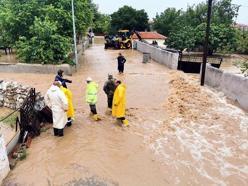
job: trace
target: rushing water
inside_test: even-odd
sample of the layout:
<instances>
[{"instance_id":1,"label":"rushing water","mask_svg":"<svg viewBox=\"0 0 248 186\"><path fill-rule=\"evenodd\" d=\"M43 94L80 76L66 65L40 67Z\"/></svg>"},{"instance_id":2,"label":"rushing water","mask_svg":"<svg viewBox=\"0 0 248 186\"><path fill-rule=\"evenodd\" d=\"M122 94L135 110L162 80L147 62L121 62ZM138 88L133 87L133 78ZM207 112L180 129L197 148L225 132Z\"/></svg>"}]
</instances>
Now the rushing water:
<instances>
[{"instance_id":1,"label":"rushing water","mask_svg":"<svg viewBox=\"0 0 248 186\"><path fill-rule=\"evenodd\" d=\"M68 85L74 95L74 102L76 109L76 119L73 126L65 129L65 136L61 138L53 137L51 128L33 140L26 160L18 163L15 169L8 176L2 185L108 185L149 186L154 185L158 186L169 185L247 185L248 179L247 155L248 151L247 131L248 117L245 112L232 105L228 104L223 96L207 88L200 88L196 78L172 71L161 65L153 62L146 64L142 64L142 55L136 51L126 50L121 51L127 59L124 75L117 75L116 58L120 50L104 50L103 44L98 44L87 50L82 61L82 65L80 70L70 78L74 82ZM102 89L108 73L112 73L117 78L125 82L127 86L127 117L130 122L130 128L122 128L115 124L115 119L105 113L107 102L106 97ZM100 84L99 99L97 107L99 113L102 117L102 121L95 123L89 117L89 109L85 101L85 79L90 76ZM0 73L1 79L12 79L35 87L44 94L55 76L49 75L29 74L28 78L25 74L16 74Z\"/></svg>"}]
</instances>

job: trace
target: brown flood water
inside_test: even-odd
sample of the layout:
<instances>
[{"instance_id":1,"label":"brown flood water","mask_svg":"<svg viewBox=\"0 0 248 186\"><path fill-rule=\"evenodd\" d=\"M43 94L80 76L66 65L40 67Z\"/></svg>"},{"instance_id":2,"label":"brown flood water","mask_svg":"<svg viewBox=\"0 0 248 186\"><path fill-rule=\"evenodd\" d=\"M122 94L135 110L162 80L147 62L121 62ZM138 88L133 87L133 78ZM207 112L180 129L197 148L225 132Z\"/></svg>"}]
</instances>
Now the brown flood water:
<instances>
[{"instance_id":1,"label":"brown flood water","mask_svg":"<svg viewBox=\"0 0 248 186\"><path fill-rule=\"evenodd\" d=\"M227 57L223 57L223 61L221 65L220 69L225 70L223 71L237 74L241 74L242 73L240 69L237 65L236 63L238 62L241 63L245 63L243 62L248 61L248 55L242 55L234 54L232 55Z\"/></svg>"},{"instance_id":2,"label":"brown flood water","mask_svg":"<svg viewBox=\"0 0 248 186\"><path fill-rule=\"evenodd\" d=\"M198 79L178 72L172 71L157 63L142 64L142 55L136 51L130 50L121 51L127 59L124 75L118 75L116 68L116 57L119 50L104 50L102 45L97 44L85 52L81 61L82 65L80 70L70 78L73 82L69 87L74 95L74 104L76 108L76 119L73 126L65 129L65 136L61 138L53 137L51 129L43 133L33 141L26 160L18 163L2 185L96 185L150 186L154 185L158 186L169 185L248 185L248 148L247 133L248 117L245 112L227 103L222 95L208 89L199 87ZM127 86L127 117L130 122L130 128L122 128L116 125L114 119L105 114L106 106L106 97L101 89L108 73L112 73L115 77L124 81ZM11 79L35 87L44 94L48 89L54 77L53 75L36 74L18 74L0 73L0 79ZM85 88L85 79L90 76L99 83L100 87L97 109L103 120L96 123L89 118L89 109L85 102L84 94Z\"/></svg>"},{"instance_id":3,"label":"brown flood water","mask_svg":"<svg viewBox=\"0 0 248 186\"><path fill-rule=\"evenodd\" d=\"M8 53L7 56L1 49L0 54L0 65L1 63L6 64L4 63L13 64L18 63L18 60L16 58L16 54L14 52L11 54Z\"/></svg>"}]
</instances>

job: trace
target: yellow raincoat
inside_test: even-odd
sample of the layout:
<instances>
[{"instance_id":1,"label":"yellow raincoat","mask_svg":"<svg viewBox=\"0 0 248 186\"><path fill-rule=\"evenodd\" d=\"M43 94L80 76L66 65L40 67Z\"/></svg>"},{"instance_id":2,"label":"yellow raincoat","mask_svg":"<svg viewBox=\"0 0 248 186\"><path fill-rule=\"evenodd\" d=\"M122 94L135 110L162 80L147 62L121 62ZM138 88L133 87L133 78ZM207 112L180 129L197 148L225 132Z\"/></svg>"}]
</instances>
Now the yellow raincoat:
<instances>
[{"instance_id":1,"label":"yellow raincoat","mask_svg":"<svg viewBox=\"0 0 248 186\"><path fill-rule=\"evenodd\" d=\"M67 117L70 118L74 118L74 109L72 101L73 98L72 93L69 89L65 88L62 86L60 88L64 93L68 101L68 106Z\"/></svg>"},{"instance_id":2,"label":"yellow raincoat","mask_svg":"<svg viewBox=\"0 0 248 186\"><path fill-rule=\"evenodd\" d=\"M113 116L118 118L123 117L125 117L126 100L126 87L125 85L121 83L116 89L114 93L113 101L112 114Z\"/></svg>"}]
</instances>

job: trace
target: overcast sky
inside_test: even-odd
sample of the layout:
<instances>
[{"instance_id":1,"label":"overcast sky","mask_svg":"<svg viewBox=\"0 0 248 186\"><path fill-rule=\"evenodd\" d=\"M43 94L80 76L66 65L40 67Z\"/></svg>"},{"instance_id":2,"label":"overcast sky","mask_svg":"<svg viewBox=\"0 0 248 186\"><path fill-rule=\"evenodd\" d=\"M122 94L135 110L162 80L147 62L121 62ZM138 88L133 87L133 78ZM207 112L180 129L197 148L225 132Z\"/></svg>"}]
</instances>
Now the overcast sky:
<instances>
[{"instance_id":1,"label":"overcast sky","mask_svg":"<svg viewBox=\"0 0 248 186\"><path fill-rule=\"evenodd\" d=\"M128 5L131 6L136 9L145 9L145 10L148 14L150 19L154 18L156 14L156 13L160 13L164 11L166 8L170 7L174 7L178 9L186 9L188 5L198 4L199 3L204 1L202 0L93 0L94 3L98 4L99 8L99 11L103 13L110 14L116 11L121 7L124 5ZM233 0L232 2L235 4L242 5L240 8L239 12L239 16L237 18L236 22L244 24L248 24L248 0Z\"/></svg>"}]
</instances>

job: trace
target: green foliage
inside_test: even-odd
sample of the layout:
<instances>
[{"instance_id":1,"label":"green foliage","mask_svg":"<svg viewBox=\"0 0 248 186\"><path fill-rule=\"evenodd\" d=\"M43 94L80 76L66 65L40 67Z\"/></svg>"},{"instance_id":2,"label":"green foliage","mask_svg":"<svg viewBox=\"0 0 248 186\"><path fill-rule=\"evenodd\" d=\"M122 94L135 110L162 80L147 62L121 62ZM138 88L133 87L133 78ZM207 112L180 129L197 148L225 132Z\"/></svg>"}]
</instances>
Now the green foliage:
<instances>
[{"instance_id":1,"label":"green foliage","mask_svg":"<svg viewBox=\"0 0 248 186\"><path fill-rule=\"evenodd\" d=\"M17 43L17 49L18 47L17 53L18 57L23 61L30 63L45 63L43 64L51 63L55 63L60 61L66 58L71 48L70 42L70 38L63 36L59 35L57 31L57 25L55 22L51 22L47 17L43 21L39 18L35 18L34 24L30 28L30 34L32 35L30 39L28 39L25 37L21 37Z\"/></svg>"},{"instance_id":2,"label":"green foliage","mask_svg":"<svg viewBox=\"0 0 248 186\"><path fill-rule=\"evenodd\" d=\"M236 40L235 39L235 29L232 27L227 27L226 25L222 24L217 25L215 24L211 24L211 29L209 39L209 53L211 54L218 51L219 52L233 52ZM206 23L201 23L203 24L198 25L195 30L196 43L195 44L196 47L201 48L204 46L205 36Z\"/></svg>"},{"instance_id":3,"label":"green foliage","mask_svg":"<svg viewBox=\"0 0 248 186\"><path fill-rule=\"evenodd\" d=\"M12 0L0 0L3 4L2 11L0 18L0 22L5 23L1 25L1 30L3 30L8 34L11 39L11 42L13 46L15 43L19 38L21 36L29 37L30 36L29 31L29 26L33 24L34 18L34 17L39 15L39 5L37 1L35 0L26 1Z\"/></svg>"},{"instance_id":4,"label":"green foliage","mask_svg":"<svg viewBox=\"0 0 248 186\"><path fill-rule=\"evenodd\" d=\"M65 0L0 0L0 45L16 46L18 56L23 62L34 63L57 63L62 60L69 61L67 55L71 50L71 46L73 34L72 26L71 5L71 1ZM93 14L91 7L91 0L78 0L74 1L75 13L76 31L77 39L84 35L89 26L92 24Z\"/></svg>"},{"instance_id":5,"label":"green foliage","mask_svg":"<svg viewBox=\"0 0 248 186\"><path fill-rule=\"evenodd\" d=\"M212 18L212 23L217 24L222 24L230 26L232 25L234 21L232 20L236 17L237 17L239 9L239 5L236 5L232 3L232 0L222 0L218 1L214 1L213 5Z\"/></svg>"},{"instance_id":6,"label":"green foliage","mask_svg":"<svg viewBox=\"0 0 248 186\"><path fill-rule=\"evenodd\" d=\"M181 10L177 10L174 8L169 8L167 9L159 15L156 15L156 19L155 17L154 22L153 28L163 35L168 36L171 32L176 30L180 28L181 28L180 22L181 12L182 14Z\"/></svg>"},{"instance_id":7,"label":"green foliage","mask_svg":"<svg viewBox=\"0 0 248 186\"><path fill-rule=\"evenodd\" d=\"M167 45L168 43L168 47L172 48L176 48L177 49L182 50L186 48L191 49L195 46L196 38L194 32L195 34L195 29L189 26L184 26L186 27L181 28L180 32L175 32L170 34L170 36L166 42Z\"/></svg>"},{"instance_id":8,"label":"green foliage","mask_svg":"<svg viewBox=\"0 0 248 186\"><path fill-rule=\"evenodd\" d=\"M109 15L101 14L99 14L98 18L94 20L96 21L93 22L93 29L95 33L107 33L110 29L110 21L111 19Z\"/></svg>"},{"instance_id":9,"label":"green foliage","mask_svg":"<svg viewBox=\"0 0 248 186\"><path fill-rule=\"evenodd\" d=\"M165 42L169 46L180 50L186 48L193 50L196 49L202 49L205 39L206 22L207 14L207 4L203 2L195 6L195 5L188 7L186 11L177 10L173 8L169 8L159 15L158 14L154 20L154 28L159 32L166 35L169 39ZM239 8L237 5L233 5L231 0L222 0L218 1L214 1L213 6L212 12L211 31L209 41L209 54L219 51L224 52L234 52L236 45L236 37L235 39L236 32L232 26L234 22L233 20L236 16Z\"/></svg>"},{"instance_id":10,"label":"green foliage","mask_svg":"<svg viewBox=\"0 0 248 186\"><path fill-rule=\"evenodd\" d=\"M0 46L5 46L3 47L10 46L11 46L13 42L11 38L11 36L8 31L9 27L9 23L11 15L11 13L9 10L0 5L0 18L6 17L4 18L6 19L0 19Z\"/></svg>"},{"instance_id":11,"label":"green foliage","mask_svg":"<svg viewBox=\"0 0 248 186\"><path fill-rule=\"evenodd\" d=\"M111 17L108 15L102 14L98 12L98 9L96 5L92 3L93 19L93 23L92 27L94 32L97 33L102 34L107 33L110 29L110 25Z\"/></svg>"},{"instance_id":12,"label":"green foliage","mask_svg":"<svg viewBox=\"0 0 248 186\"><path fill-rule=\"evenodd\" d=\"M236 42L237 47L236 50L238 53L244 54L248 54L248 31L243 31L237 30L236 33L236 38L237 42L236 40L237 44Z\"/></svg>"},{"instance_id":13,"label":"green foliage","mask_svg":"<svg viewBox=\"0 0 248 186\"><path fill-rule=\"evenodd\" d=\"M120 29L125 29L132 30L134 29L138 31L143 31L149 28L148 21L148 16L146 12L142 9L143 10L137 10L129 6L124 6L120 8L119 9L119 10L111 15L111 24L110 22L111 27L111 31L114 32L118 31Z\"/></svg>"},{"instance_id":14,"label":"green foliage","mask_svg":"<svg viewBox=\"0 0 248 186\"><path fill-rule=\"evenodd\" d=\"M248 58L247 60L242 62L243 61L237 61L235 64L236 66L240 68L241 72L245 75L243 76L248 76Z\"/></svg>"}]
</instances>

